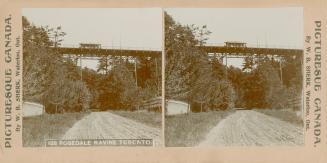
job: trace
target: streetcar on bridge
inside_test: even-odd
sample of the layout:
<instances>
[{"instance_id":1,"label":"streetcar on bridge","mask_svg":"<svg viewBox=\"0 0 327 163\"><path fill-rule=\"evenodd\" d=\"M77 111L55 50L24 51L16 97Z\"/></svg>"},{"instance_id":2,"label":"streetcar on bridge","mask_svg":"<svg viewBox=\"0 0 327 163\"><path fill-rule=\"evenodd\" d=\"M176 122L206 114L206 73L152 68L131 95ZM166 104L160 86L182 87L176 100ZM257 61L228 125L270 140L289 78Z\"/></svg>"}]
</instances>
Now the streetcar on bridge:
<instances>
[{"instance_id":1,"label":"streetcar on bridge","mask_svg":"<svg viewBox=\"0 0 327 163\"><path fill-rule=\"evenodd\" d=\"M225 47L233 47L242 48L246 48L246 43L242 42L234 41L227 41L229 42L225 42Z\"/></svg>"},{"instance_id":2,"label":"streetcar on bridge","mask_svg":"<svg viewBox=\"0 0 327 163\"><path fill-rule=\"evenodd\" d=\"M101 44L87 43L80 43L79 46L79 48L96 49L101 49Z\"/></svg>"}]
</instances>

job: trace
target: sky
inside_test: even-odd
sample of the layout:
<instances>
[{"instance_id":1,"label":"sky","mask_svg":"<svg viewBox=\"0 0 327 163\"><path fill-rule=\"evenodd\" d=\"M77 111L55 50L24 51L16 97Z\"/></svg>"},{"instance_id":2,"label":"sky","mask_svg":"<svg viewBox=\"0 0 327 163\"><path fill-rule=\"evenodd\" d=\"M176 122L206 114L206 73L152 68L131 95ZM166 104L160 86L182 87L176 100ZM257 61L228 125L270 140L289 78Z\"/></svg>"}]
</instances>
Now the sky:
<instances>
[{"instance_id":1,"label":"sky","mask_svg":"<svg viewBox=\"0 0 327 163\"><path fill-rule=\"evenodd\" d=\"M109 46L136 49L151 49L160 50L162 46L163 35L162 12L161 8L75 8L25 8L22 13L32 23L39 26L47 26L54 27L61 26L63 31L67 33L63 42L63 46L78 46L79 43L100 43L102 47ZM246 42L248 46L257 47L301 48L303 47L303 9L299 7L294 7L290 8L175 8L165 9L175 20L182 24L194 24L198 26L207 25L207 28L212 32L209 37L208 44L222 44L226 41L237 41ZM82 60L83 66L96 70L97 60ZM243 61L242 59L229 59L227 64L241 68Z\"/></svg>"},{"instance_id":2,"label":"sky","mask_svg":"<svg viewBox=\"0 0 327 163\"><path fill-rule=\"evenodd\" d=\"M264 47L293 48L302 49L303 45L303 8L297 7L290 8L197 8L175 8L165 9L166 12L174 18L174 20L184 25L189 25L193 24L198 26L207 25L208 30L212 32L209 37L208 44L216 44L221 45L226 41L235 41L246 42L248 47ZM241 68L243 61L242 59L228 59L228 66L232 65Z\"/></svg>"},{"instance_id":3,"label":"sky","mask_svg":"<svg viewBox=\"0 0 327 163\"><path fill-rule=\"evenodd\" d=\"M121 47L131 49L141 49L162 50L162 10L159 8L26 8L22 10L22 15L27 17L28 20L35 25L40 26L45 26L54 27L61 26L63 31L67 33L61 46L77 46L81 43L97 43L102 45L102 47L111 46L117 48ZM95 60L88 60L82 59L83 67L86 67L96 69L97 61Z\"/></svg>"}]
</instances>

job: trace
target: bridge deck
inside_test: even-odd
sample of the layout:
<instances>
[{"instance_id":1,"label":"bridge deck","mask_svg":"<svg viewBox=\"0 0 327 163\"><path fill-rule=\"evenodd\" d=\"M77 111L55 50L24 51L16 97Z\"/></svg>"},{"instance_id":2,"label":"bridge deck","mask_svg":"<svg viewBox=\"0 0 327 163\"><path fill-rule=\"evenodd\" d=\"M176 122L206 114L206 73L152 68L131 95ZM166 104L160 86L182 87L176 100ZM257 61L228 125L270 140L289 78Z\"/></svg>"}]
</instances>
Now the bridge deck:
<instances>
[{"instance_id":1,"label":"bridge deck","mask_svg":"<svg viewBox=\"0 0 327 163\"><path fill-rule=\"evenodd\" d=\"M84 57L92 57L97 56L95 57L104 56L130 56L139 57L161 57L161 51L147 50L136 50L116 49L105 49L85 48L79 48L63 47L59 47L61 48L57 48L60 54L64 54L81 55Z\"/></svg>"},{"instance_id":2,"label":"bridge deck","mask_svg":"<svg viewBox=\"0 0 327 163\"><path fill-rule=\"evenodd\" d=\"M58 48L60 54L65 54L82 55L83 57L106 56L124 56L145 57L161 57L161 51L150 50L146 50L114 49L106 49L84 48L61 47L59 47L61 48ZM303 50L301 49L289 49L269 48L265 48L243 47L235 47L215 46L204 46L202 49L208 53L224 53L228 55L243 55L241 56L248 55L277 55L281 56L285 55L292 56L296 55L297 56L302 56L303 54Z\"/></svg>"},{"instance_id":3,"label":"bridge deck","mask_svg":"<svg viewBox=\"0 0 327 163\"><path fill-rule=\"evenodd\" d=\"M225 53L228 55L251 55L255 54L260 55L279 55L281 56L286 55L291 56L296 55L300 55L300 57L303 53L303 50L301 49L287 49L269 48L263 48L245 47L234 47L216 46L206 46L202 49L208 53Z\"/></svg>"}]
</instances>

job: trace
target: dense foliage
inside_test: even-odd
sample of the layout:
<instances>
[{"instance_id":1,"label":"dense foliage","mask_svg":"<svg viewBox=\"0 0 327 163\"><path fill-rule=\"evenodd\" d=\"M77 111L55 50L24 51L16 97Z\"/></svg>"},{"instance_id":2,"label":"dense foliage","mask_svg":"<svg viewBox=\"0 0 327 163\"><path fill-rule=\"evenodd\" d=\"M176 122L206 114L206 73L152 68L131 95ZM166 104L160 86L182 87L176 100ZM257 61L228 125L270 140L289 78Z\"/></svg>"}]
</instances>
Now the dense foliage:
<instances>
[{"instance_id":1,"label":"dense foliage","mask_svg":"<svg viewBox=\"0 0 327 163\"><path fill-rule=\"evenodd\" d=\"M138 57L136 61L121 57L101 58L98 67L98 71L86 68L81 69L72 58L64 57L58 53L57 49L61 44L66 33L62 32L61 27L54 28L44 27L39 27L32 24L23 16L23 61L24 66L23 73L24 101L38 102L44 105L48 113L86 111L90 109L104 110L113 109L125 109L136 110L143 101L161 95L161 72L160 59ZM134 66L137 61L137 67ZM135 75L135 69L137 76Z\"/></svg>"},{"instance_id":2,"label":"dense foliage","mask_svg":"<svg viewBox=\"0 0 327 163\"><path fill-rule=\"evenodd\" d=\"M222 110L238 107L245 108L289 108L289 99L295 99L301 97L302 84L301 63L301 57L293 57L293 56L281 58L261 57L257 58L250 56L246 57L244 61L243 69L238 68L231 66L227 67L222 64L221 58L215 57L209 57L206 52L202 51L201 48L206 42L211 32L207 30L207 26L197 27L194 25L182 25L174 20L169 14L165 13L165 51L166 57L165 70L166 98L181 100L190 103L193 111Z\"/></svg>"},{"instance_id":3,"label":"dense foliage","mask_svg":"<svg viewBox=\"0 0 327 163\"><path fill-rule=\"evenodd\" d=\"M200 111L211 109L215 110L218 109L223 109L232 108L234 104L234 91L231 85L223 75L221 70L224 68L218 60L209 61L207 55L200 47L205 44L207 37L211 32L206 29L206 25L200 28L193 25L189 26L185 26L175 22L171 16L165 13L165 47L166 57L165 70L166 98L171 99L171 98L186 101L190 103L194 106L199 105L199 107L193 107L193 109L200 108Z\"/></svg>"},{"instance_id":4,"label":"dense foliage","mask_svg":"<svg viewBox=\"0 0 327 163\"><path fill-rule=\"evenodd\" d=\"M280 109L287 108L300 109L299 106L296 106L292 103L300 102L302 89L302 76L301 63L302 57L292 57L284 56L283 59L274 60L273 58L260 59L252 60L250 61L252 65L251 71L247 72L248 71L243 72L239 69L231 67L229 69L229 74L228 76L234 87L237 90L238 98L236 105L239 107L254 108L269 108ZM245 60L245 64L249 64L249 60Z\"/></svg>"},{"instance_id":5,"label":"dense foliage","mask_svg":"<svg viewBox=\"0 0 327 163\"><path fill-rule=\"evenodd\" d=\"M89 104L92 97L85 83L78 80L79 77L77 72L78 70L70 60L63 60L56 50L55 48L59 46L65 33L61 31L60 27L54 28L56 29L45 27L38 27L32 24L23 16L23 63L24 67L23 72L24 101L30 101L42 103L46 107L46 111L50 113L64 112L83 111L87 110L89 108Z\"/></svg>"}]
</instances>

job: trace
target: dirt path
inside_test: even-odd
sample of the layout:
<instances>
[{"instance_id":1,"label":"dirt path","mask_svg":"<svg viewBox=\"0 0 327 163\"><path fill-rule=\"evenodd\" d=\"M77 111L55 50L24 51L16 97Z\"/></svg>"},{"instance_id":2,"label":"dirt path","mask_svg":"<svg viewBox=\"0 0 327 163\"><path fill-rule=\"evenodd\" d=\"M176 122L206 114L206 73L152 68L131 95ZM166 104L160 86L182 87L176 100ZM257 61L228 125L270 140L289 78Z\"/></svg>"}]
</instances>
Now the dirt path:
<instances>
[{"instance_id":1,"label":"dirt path","mask_svg":"<svg viewBox=\"0 0 327 163\"><path fill-rule=\"evenodd\" d=\"M113 114L109 112L93 112L81 120L75 123L73 127L66 132L62 139L111 139L153 139L155 147L162 144L161 139L161 130L153 127L150 127L141 123L132 120Z\"/></svg>"},{"instance_id":2,"label":"dirt path","mask_svg":"<svg viewBox=\"0 0 327 163\"><path fill-rule=\"evenodd\" d=\"M286 146L303 145L303 129L290 123L286 122L270 116L268 116L258 112L250 110L239 110L233 114L229 116L223 120L208 133L205 140L198 145L201 146L269 146L288 145Z\"/></svg>"}]
</instances>

